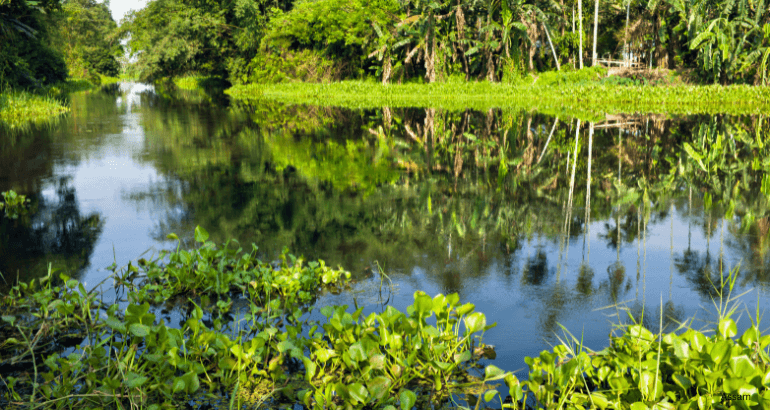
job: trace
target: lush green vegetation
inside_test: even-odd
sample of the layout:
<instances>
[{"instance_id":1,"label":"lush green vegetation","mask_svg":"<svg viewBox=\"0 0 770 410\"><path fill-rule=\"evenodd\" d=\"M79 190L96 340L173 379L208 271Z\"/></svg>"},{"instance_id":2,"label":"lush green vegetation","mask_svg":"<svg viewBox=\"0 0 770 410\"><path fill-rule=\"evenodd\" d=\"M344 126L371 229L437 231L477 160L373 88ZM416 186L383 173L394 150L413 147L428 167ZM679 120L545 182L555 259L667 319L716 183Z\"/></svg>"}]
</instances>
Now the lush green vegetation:
<instances>
[{"instance_id":1,"label":"lush green vegetation","mask_svg":"<svg viewBox=\"0 0 770 410\"><path fill-rule=\"evenodd\" d=\"M19 0L0 1L0 43L4 44L0 52L0 122L12 129L32 123L42 123L67 111L66 105L60 101L64 93L90 88L115 81L118 73L118 57L123 53L117 37L117 24L112 20L107 4L89 0L47 0L41 1Z\"/></svg>"},{"instance_id":2,"label":"lush green vegetation","mask_svg":"<svg viewBox=\"0 0 770 410\"><path fill-rule=\"evenodd\" d=\"M24 91L9 91L11 92L0 93L0 124L4 123L11 128L16 128L29 123L43 123L58 115L67 112L68 108L59 100L55 98L36 94Z\"/></svg>"},{"instance_id":3,"label":"lush green vegetation","mask_svg":"<svg viewBox=\"0 0 770 410\"><path fill-rule=\"evenodd\" d=\"M764 1L738 0L715 2L662 1L586 2L570 0L557 3L539 0L475 1L312 0L286 1L247 0L211 1L154 0L127 20L122 29L131 36L130 45L138 60L134 67L140 79L182 75L190 72L227 77L232 83L261 83L374 78L382 82L436 82L454 78L515 82L530 73L598 65L600 57L629 62L645 68L687 69L693 79L707 83L732 84L764 84L767 80L770 28L767 22L768 11Z\"/></svg>"},{"instance_id":4,"label":"lush green vegetation","mask_svg":"<svg viewBox=\"0 0 770 410\"><path fill-rule=\"evenodd\" d=\"M326 84L310 83L253 84L237 86L225 91L236 99L269 100L292 104L306 104L354 108L399 107L429 107L459 110L466 108L481 110L504 107L537 111L543 113L577 116L586 119L603 117L605 113L653 113L686 114L707 113L758 114L770 112L770 88L743 85L723 86L657 86L604 84L598 74L591 80L574 81L567 76L555 76L530 84L511 84L480 82L448 82L425 85L419 84L397 84L383 85L371 82L353 81ZM595 73L602 70L588 70Z\"/></svg>"}]
</instances>

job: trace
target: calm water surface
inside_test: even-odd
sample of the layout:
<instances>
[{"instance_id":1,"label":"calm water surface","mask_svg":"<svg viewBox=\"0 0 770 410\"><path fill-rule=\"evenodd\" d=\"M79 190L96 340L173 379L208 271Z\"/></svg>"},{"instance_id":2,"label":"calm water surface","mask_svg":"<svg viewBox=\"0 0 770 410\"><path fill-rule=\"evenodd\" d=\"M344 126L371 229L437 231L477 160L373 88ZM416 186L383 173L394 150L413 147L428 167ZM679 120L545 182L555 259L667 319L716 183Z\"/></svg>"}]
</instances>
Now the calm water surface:
<instances>
[{"instance_id":1,"label":"calm water surface","mask_svg":"<svg viewBox=\"0 0 770 410\"><path fill-rule=\"evenodd\" d=\"M700 133L721 132L738 153L746 135L764 134L763 122L752 118L635 116L607 118L590 139L583 123L576 146L576 120L515 111L451 112L429 109L353 110L261 104L234 107L221 94L163 90L140 84L123 84L119 87L71 97L72 113L51 126L10 133L0 138L0 191L14 189L33 198L33 214L25 221L0 223L0 270L6 278L28 279L44 274L49 264L93 287L111 272L104 268L177 246L165 236L175 231L189 247L196 224L205 227L217 243L235 237L246 247L255 242L265 258L275 258L285 245L295 254L348 268L358 281L351 292L323 296L318 304L364 304L365 312L380 311L378 263L395 283L388 303L404 312L416 289L430 294L459 292L462 302L471 302L498 326L484 334L484 341L497 347L496 365L509 371L525 368L523 356L533 356L557 342L564 326L594 349L605 348L614 323L629 321L621 306L656 329L661 308L667 327L692 317L705 321L713 319L711 280L718 282L720 269L742 264L735 294L752 288L742 299L751 309L768 307L768 201L753 182L726 174L687 180L690 165L677 160L682 144ZM666 175L673 175L664 190ZM102 286L109 296L109 281Z\"/></svg>"}]
</instances>

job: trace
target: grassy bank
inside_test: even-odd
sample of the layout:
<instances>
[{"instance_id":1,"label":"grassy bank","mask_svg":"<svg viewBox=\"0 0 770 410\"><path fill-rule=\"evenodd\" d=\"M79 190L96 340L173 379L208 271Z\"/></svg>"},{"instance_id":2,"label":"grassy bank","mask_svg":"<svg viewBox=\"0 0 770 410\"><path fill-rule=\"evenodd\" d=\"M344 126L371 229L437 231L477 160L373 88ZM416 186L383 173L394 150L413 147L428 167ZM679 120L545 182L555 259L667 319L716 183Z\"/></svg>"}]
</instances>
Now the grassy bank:
<instances>
[{"instance_id":1,"label":"grassy bank","mask_svg":"<svg viewBox=\"0 0 770 410\"><path fill-rule=\"evenodd\" d=\"M91 90L98 87L119 82L118 78L99 75L99 85L87 79L77 78L53 85L37 92L33 92L18 90L10 90L0 93L0 124L12 129L16 129L31 124L43 124L60 115L69 111L69 107L61 100L66 94Z\"/></svg>"},{"instance_id":2,"label":"grassy bank","mask_svg":"<svg viewBox=\"0 0 770 410\"><path fill-rule=\"evenodd\" d=\"M11 91L0 94L0 122L6 123L9 128L14 129L27 124L38 124L43 123L56 116L63 114L69 110L65 104L56 98L48 96L43 96L24 91Z\"/></svg>"},{"instance_id":3,"label":"grassy bank","mask_svg":"<svg viewBox=\"0 0 770 410\"><path fill-rule=\"evenodd\" d=\"M225 91L235 99L248 100L266 99L293 104L305 104L354 108L397 107L428 107L463 110L469 108L480 110L513 107L546 112L563 112L581 117L607 113L657 113L680 114L711 113L746 114L762 114L770 112L770 87L734 86L703 86L681 85L670 86L646 85L623 85L606 82L579 82L573 83L537 81L531 84L512 84L480 82L451 82L427 84L397 84L383 85L374 82L345 81L334 83L308 83L252 84L233 87Z\"/></svg>"}]
</instances>

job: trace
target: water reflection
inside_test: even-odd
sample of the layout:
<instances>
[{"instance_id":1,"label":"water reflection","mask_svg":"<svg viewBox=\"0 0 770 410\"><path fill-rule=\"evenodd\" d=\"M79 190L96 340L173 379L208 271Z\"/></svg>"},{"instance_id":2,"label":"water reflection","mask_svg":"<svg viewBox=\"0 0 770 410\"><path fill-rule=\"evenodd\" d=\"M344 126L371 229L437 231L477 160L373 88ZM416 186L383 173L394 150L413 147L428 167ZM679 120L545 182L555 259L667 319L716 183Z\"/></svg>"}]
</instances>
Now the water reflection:
<instances>
[{"instance_id":1,"label":"water reflection","mask_svg":"<svg viewBox=\"0 0 770 410\"><path fill-rule=\"evenodd\" d=\"M75 190L71 187L67 178L62 177L56 181L52 196L40 191L31 195L33 216L14 220L3 218L0 222L0 270L8 281L14 280L28 281L39 276L48 269L49 264L53 270L63 272L77 279L89 267L89 263L95 244L103 230L104 222L101 215L95 212L84 214L80 209Z\"/></svg>"},{"instance_id":2,"label":"water reflection","mask_svg":"<svg viewBox=\"0 0 770 410\"><path fill-rule=\"evenodd\" d=\"M107 92L73 98L73 115L51 131L20 138L1 152L2 159L18 158L0 170L1 189L14 188L26 193L61 192L58 202L38 193L37 225L13 228L50 245L29 248L98 259L98 268L111 264L113 244L120 264L151 248L173 247L165 235L175 231L189 247L195 225L203 225L217 243L236 237L246 249L254 241L265 257L274 258L285 245L298 254L343 266L361 280L371 276L377 261L402 288L392 303L402 310L417 288L434 294L457 292L500 326L485 336L511 368L519 368L521 355L532 355L552 341L562 325L585 335L590 348L601 348L611 327L601 307L628 308L633 318L657 330L661 309L667 329L694 314L712 296L722 274L742 260L738 286L768 288L768 194L762 191L765 119L718 117L617 116L588 121L514 110L461 111L391 108L358 111L261 103L255 106L228 106L216 93L123 85ZM4 269L35 269L45 260L42 253L32 253ZM80 261L83 280L99 280L106 274ZM19 247L4 235L3 255L17 254ZM684 152L686 142L697 155ZM609 320L627 322L622 314ZM58 180L73 177L60 188Z\"/></svg>"}]
</instances>

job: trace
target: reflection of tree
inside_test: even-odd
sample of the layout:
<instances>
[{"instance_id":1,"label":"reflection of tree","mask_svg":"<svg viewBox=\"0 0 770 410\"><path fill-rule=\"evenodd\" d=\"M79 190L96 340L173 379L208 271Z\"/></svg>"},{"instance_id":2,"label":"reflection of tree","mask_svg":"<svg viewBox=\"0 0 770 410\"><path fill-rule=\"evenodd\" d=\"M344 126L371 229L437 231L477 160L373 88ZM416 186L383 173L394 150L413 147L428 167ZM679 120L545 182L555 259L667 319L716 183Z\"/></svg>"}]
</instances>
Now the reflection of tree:
<instances>
[{"instance_id":1,"label":"reflection of tree","mask_svg":"<svg viewBox=\"0 0 770 410\"><path fill-rule=\"evenodd\" d=\"M608 281L602 284L602 287L607 287L611 300L616 303L618 302L620 296L621 296L630 289L630 282L626 282L626 268L618 261L609 266L607 269L608 277Z\"/></svg>"},{"instance_id":2,"label":"reflection of tree","mask_svg":"<svg viewBox=\"0 0 770 410\"><path fill-rule=\"evenodd\" d=\"M74 190L69 186L66 178L61 178L56 185L56 200L49 200L39 194L33 195L37 212L24 223L17 223L4 219L0 224L0 271L8 278L15 278L18 272L20 280L26 281L45 273L49 261L54 269L59 269L70 276L76 278L88 266L90 257L104 224L99 214L81 215Z\"/></svg>"},{"instance_id":3,"label":"reflection of tree","mask_svg":"<svg viewBox=\"0 0 770 410\"><path fill-rule=\"evenodd\" d=\"M693 285L693 289L703 296L707 298L717 297L722 290L722 283L718 266L726 266L724 260L712 260L712 255L708 250L702 254L689 248L680 255L675 256L675 265L679 273L684 275L687 280Z\"/></svg>"},{"instance_id":4,"label":"reflection of tree","mask_svg":"<svg viewBox=\"0 0 770 410\"><path fill-rule=\"evenodd\" d=\"M649 305L644 305L637 300L628 310L632 318L627 315L622 315L623 323L627 325L636 324L640 324L645 328L656 334L661 330L661 305L652 307ZM662 329L663 333L671 332L678 328L685 318L685 312L683 306L676 306L673 301L669 300L662 305Z\"/></svg>"},{"instance_id":5,"label":"reflection of tree","mask_svg":"<svg viewBox=\"0 0 770 410\"><path fill-rule=\"evenodd\" d=\"M199 108L194 100L179 104L170 96L146 95L143 104L154 107L142 114L149 160L168 178L158 187L168 216L159 220L156 238L160 240L169 232L192 233L195 224L205 225L216 242L235 237L245 244L254 242L271 258L283 247L360 273L376 259L389 271L404 275L418 267L442 289L462 289L470 276L481 275L522 248L522 243L537 236L546 243L523 264L521 282L549 290L548 246L566 234L574 241L585 236L586 218L579 212L565 214L570 169L583 176L588 172L585 134L576 143L574 122L559 120L546 147L554 117L507 109L482 112L395 108L356 111L333 108L263 104L224 111L216 107ZM615 251L639 239L639 217L645 226L667 221L673 204L682 204L685 192L674 161L698 118L654 123L651 137L638 130L625 134L621 151L615 131L596 130L592 152L591 219L606 222L603 237ZM579 271L571 294L585 301L601 292L614 300L620 299L631 283L622 265L611 265L607 278L594 287L594 267L587 265ZM572 194L575 204L587 203L588 185L577 184ZM129 196L140 201L147 194L134 192Z\"/></svg>"},{"instance_id":6,"label":"reflection of tree","mask_svg":"<svg viewBox=\"0 0 770 410\"><path fill-rule=\"evenodd\" d=\"M538 286L544 284L545 281L550 272L547 261L546 253L542 249L538 249L535 255L527 258L522 273L522 280L525 284Z\"/></svg>"},{"instance_id":7,"label":"reflection of tree","mask_svg":"<svg viewBox=\"0 0 770 410\"><path fill-rule=\"evenodd\" d=\"M594 289L593 284L594 273L593 269L589 266L585 264L581 264L578 275L576 286L576 290L580 293L586 296L590 296L594 293Z\"/></svg>"}]
</instances>

